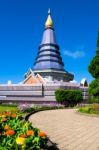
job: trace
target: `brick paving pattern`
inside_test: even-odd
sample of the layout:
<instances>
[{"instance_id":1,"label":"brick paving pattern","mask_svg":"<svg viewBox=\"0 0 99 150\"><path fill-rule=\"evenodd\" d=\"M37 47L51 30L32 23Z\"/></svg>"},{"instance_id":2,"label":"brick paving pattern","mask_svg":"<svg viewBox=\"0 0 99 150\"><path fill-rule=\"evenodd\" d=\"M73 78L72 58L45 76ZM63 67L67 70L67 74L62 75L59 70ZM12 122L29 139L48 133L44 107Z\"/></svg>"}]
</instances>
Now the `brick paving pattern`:
<instances>
[{"instance_id":1,"label":"brick paving pattern","mask_svg":"<svg viewBox=\"0 0 99 150\"><path fill-rule=\"evenodd\" d=\"M39 112L35 114L30 116L29 121L32 122L33 126L36 127L40 128L42 131L46 132L51 141L57 144L57 147L61 150L99 150L99 118L97 117L93 117L82 115L76 112L78 110L72 109L64 109L62 110L55 110L45 111Z\"/></svg>"}]
</instances>

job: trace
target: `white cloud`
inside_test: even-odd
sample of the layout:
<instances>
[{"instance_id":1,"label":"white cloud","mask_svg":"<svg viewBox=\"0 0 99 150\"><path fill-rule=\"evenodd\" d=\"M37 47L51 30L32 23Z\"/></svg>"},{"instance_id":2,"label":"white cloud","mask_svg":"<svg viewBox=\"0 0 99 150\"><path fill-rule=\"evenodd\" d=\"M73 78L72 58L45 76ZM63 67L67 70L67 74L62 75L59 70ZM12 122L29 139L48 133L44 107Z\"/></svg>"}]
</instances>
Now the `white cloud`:
<instances>
[{"instance_id":1,"label":"white cloud","mask_svg":"<svg viewBox=\"0 0 99 150\"><path fill-rule=\"evenodd\" d=\"M72 83L76 83L74 84L79 83L75 80L72 80L72 81L69 82Z\"/></svg>"},{"instance_id":2,"label":"white cloud","mask_svg":"<svg viewBox=\"0 0 99 150\"><path fill-rule=\"evenodd\" d=\"M85 52L83 51L77 50L75 51L65 50L63 51L64 55L71 57L75 59L77 58L84 57L85 56Z\"/></svg>"}]
</instances>

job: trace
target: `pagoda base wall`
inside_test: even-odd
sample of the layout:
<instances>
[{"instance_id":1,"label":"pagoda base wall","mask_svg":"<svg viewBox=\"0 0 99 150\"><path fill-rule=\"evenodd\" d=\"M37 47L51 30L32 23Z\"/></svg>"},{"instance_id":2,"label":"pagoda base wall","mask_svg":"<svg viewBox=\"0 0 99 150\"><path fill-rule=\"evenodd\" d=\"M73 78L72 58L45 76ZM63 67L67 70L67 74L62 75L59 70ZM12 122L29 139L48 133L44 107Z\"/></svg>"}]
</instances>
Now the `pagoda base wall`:
<instances>
[{"instance_id":1,"label":"pagoda base wall","mask_svg":"<svg viewBox=\"0 0 99 150\"><path fill-rule=\"evenodd\" d=\"M59 81L68 82L73 80L74 76L73 75L68 73L64 71L58 71L52 70L48 69L50 70L36 71L34 71L34 74L39 74L47 81Z\"/></svg>"},{"instance_id":2,"label":"pagoda base wall","mask_svg":"<svg viewBox=\"0 0 99 150\"><path fill-rule=\"evenodd\" d=\"M58 89L79 89L77 90L81 89L83 94L83 96L84 102L88 97L88 88L86 87L81 87L81 86L77 84L65 83L59 83L61 84L54 83L56 84L51 84L41 85L43 84L29 85L0 85L0 102L5 103L11 102L16 103L21 103L19 102L26 103L24 102L38 104L45 103L49 103L54 102L54 103L56 102L55 95L55 91Z\"/></svg>"}]
</instances>

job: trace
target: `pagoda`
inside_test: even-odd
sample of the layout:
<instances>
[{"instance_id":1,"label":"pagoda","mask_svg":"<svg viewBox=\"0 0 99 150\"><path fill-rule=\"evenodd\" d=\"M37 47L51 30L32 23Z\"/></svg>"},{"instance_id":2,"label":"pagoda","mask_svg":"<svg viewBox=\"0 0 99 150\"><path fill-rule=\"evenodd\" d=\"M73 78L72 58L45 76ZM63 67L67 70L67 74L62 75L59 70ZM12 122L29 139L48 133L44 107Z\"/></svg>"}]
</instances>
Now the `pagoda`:
<instances>
[{"instance_id":1,"label":"pagoda","mask_svg":"<svg viewBox=\"0 0 99 150\"><path fill-rule=\"evenodd\" d=\"M32 70L34 74L34 75L38 74L42 77L47 81L61 81L66 82L64 81L68 82L72 80L73 80L74 76L74 75L68 72L64 69L64 63L63 63L61 55L59 50L59 46L56 41L54 28L53 27L53 22L51 16L50 9L48 12L48 16L45 24L45 28L43 34L42 40L40 45L39 46L39 47L36 59L35 58L34 66ZM29 71L26 75L27 77L27 74L31 74L30 73Z\"/></svg>"}]
</instances>

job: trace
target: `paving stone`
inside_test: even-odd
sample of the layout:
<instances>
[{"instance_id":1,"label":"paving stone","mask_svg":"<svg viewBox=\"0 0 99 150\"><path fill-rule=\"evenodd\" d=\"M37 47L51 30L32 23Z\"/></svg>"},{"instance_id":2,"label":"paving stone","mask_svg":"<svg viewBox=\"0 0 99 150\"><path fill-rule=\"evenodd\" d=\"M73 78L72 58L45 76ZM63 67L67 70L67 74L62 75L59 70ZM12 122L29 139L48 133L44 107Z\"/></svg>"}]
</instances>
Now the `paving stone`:
<instances>
[{"instance_id":1,"label":"paving stone","mask_svg":"<svg viewBox=\"0 0 99 150\"><path fill-rule=\"evenodd\" d=\"M52 142L56 143L59 149L62 150L99 150L99 117L91 117L79 114L76 109L64 109L60 110L56 110L46 111L39 112L30 116L29 121L32 122L32 126L40 128L43 131L45 131Z\"/></svg>"}]
</instances>

